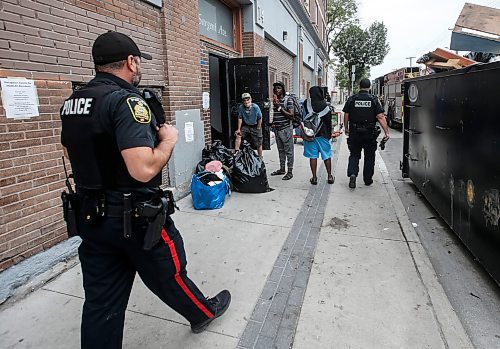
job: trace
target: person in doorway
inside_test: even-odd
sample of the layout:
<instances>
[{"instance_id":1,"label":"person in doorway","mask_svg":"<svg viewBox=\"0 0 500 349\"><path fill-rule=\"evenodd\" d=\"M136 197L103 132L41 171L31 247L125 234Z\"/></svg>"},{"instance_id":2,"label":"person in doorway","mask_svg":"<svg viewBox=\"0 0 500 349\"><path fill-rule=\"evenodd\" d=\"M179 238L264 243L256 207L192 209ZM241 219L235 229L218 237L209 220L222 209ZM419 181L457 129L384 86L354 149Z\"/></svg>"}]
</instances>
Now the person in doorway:
<instances>
[{"instance_id":1,"label":"person in doorway","mask_svg":"<svg viewBox=\"0 0 500 349\"><path fill-rule=\"evenodd\" d=\"M375 154L377 147L377 138L380 133L380 129L376 124L378 121L384 132L384 141L389 140L389 131L384 114L384 111L377 97L369 93L371 84L369 79L362 79L360 82L360 89L359 93L349 97L343 109L344 115L344 122L345 132L349 137L347 141L350 152L347 174L349 178L349 187L353 189L356 188L356 180L359 170L359 161L361 158L361 151L364 150L364 159L363 178L365 185L372 185L373 179L375 160Z\"/></svg>"},{"instance_id":2,"label":"person in doorway","mask_svg":"<svg viewBox=\"0 0 500 349\"><path fill-rule=\"evenodd\" d=\"M262 158L262 142L263 138L262 129L262 113L258 105L252 102L250 93L242 93L242 103L239 107L238 112L238 127L235 133L236 138L235 145L235 150L238 151L240 147L241 141L245 139L250 142L252 148L257 149L258 155Z\"/></svg>"},{"instance_id":3,"label":"person in doorway","mask_svg":"<svg viewBox=\"0 0 500 349\"><path fill-rule=\"evenodd\" d=\"M141 78L141 59L151 59L150 55L141 52L133 40L124 34L110 31L97 37L91 50L97 76L86 85L76 91L65 101L60 113L62 125L61 141L65 155L71 162L76 191L70 190L73 206L63 205L69 231L82 238L79 250L85 295L81 327L81 348L122 348L125 313L136 273L140 276L146 286L165 303L190 322L192 332L199 333L228 309L231 298L229 291L223 290L212 298L206 298L187 274L183 239L170 216L173 211L172 195L160 189L163 168L170 159L178 138L178 131L168 123L159 124L152 110L137 88Z\"/></svg>"},{"instance_id":4,"label":"person in doorway","mask_svg":"<svg viewBox=\"0 0 500 349\"><path fill-rule=\"evenodd\" d=\"M323 89L318 86L312 86L309 90L309 96L311 97L304 102L304 118L314 113L321 117L320 126L315 135L312 139L304 141L304 156L310 159L310 167L312 175L310 179L310 184L317 185L317 160L320 154L322 159L324 162L327 175L327 181L330 185L334 183L334 178L332 174L332 167L331 162L332 153L330 140L332 137L332 118L331 109L323 95Z\"/></svg>"},{"instance_id":5,"label":"person in doorway","mask_svg":"<svg viewBox=\"0 0 500 349\"><path fill-rule=\"evenodd\" d=\"M294 115L294 110L292 98L286 98L286 93L284 84L281 82L275 82L273 85L273 110L274 114L273 119L273 126L275 133L276 142L279 154L280 168L271 173L271 176L284 175L283 180L289 180L293 178L294 152L293 134L292 119Z\"/></svg>"}]
</instances>

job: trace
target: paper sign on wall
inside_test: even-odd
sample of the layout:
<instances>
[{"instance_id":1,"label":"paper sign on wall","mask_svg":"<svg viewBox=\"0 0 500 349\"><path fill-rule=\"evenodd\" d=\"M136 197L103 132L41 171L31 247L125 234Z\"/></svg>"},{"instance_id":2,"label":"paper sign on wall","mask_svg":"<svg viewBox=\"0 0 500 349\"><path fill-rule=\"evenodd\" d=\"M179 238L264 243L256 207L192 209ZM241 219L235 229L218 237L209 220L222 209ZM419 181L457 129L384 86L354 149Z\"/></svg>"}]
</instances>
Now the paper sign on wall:
<instances>
[{"instance_id":1,"label":"paper sign on wall","mask_svg":"<svg viewBox=\"0 0 500 349\"><path fill-rule=\"evenodd\" d=\"M203 109L208 109L210 105L210 97L208 92L203 92L202 96L203 104Z\"/></svg>"},{"instance_id":2,"label":"paper sign on wall","mask_svg":"<svg viewBox=\"0 0 500 349\"><path fill-rule=\"evenodd\" d=\"M185 131L185 139L186 143L193 142L194 138L194 123L192 122L186 122L185 125L184 129Z\"/></svg>"},{"instance_id":3,"label":"paper sign on wall","mask_svg":"<svg viewBox=\"0 0 500 349\"><path fill-rule=\"evenodd\" d=\"M0 81L2 92L2 103L6 113L7 118L21 119L39 116L38 101L37 91L33 80L14 78L1 78Z\"/></svg>"}]
</instances>

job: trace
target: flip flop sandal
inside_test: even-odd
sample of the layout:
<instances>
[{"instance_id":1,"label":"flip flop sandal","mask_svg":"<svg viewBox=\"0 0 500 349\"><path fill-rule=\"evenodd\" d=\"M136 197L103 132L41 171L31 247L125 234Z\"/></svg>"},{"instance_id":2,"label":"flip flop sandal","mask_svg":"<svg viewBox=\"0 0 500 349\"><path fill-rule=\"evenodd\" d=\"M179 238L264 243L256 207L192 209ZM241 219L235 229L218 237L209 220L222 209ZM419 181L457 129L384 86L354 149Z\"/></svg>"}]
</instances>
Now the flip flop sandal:
<instances>
[{"instance_id":1,"label":"flip flop sandal","mask_svg":"<svg viewBox=\"0 0 500 349\"><path fill-rule=\"evenodd\" d=\"M327 181L329 185L330 184L333 184L335 180L336 179L332 176L330 176Z\"/></svg>"},{"instance_id":2,"label":"flip flop sandal","mask_svg":"<svg viewBox=\"0 0 500 349\"><path fill-rule=\"evenodd\" d=\"M314 177L310 178L310 183L313 185L317 185L317 177Z\"/></svg>"},{"instance_id":3,"label":"flip flop sandal","mask_svg":"<svg viewBox=\"0 0 500 349\"><path fill-rule=\"evenodd\" d=\"M281 175L284 175L286 172L283 170L277 170L273 172L272 171L271 176Z\"/></svg>"}]
</instances>

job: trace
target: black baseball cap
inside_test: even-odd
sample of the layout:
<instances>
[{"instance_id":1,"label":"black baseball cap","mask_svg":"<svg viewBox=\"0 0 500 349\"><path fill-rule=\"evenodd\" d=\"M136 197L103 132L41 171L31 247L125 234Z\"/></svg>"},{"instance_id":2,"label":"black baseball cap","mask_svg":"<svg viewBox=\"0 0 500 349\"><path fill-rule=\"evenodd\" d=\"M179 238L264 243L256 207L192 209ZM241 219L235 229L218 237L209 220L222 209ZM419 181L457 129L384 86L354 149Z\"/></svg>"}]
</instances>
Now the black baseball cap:
<instances>
[{"instance_id":1,"label":"black baseball cap","mask_svg":"<svg viewBox=\"0 0 500 349\"><path fill-rule=\"evenodd\" d=\"M273 83L273 87L279 86L283 89L285 89L284 83L280 81L276 81L278 82Z\"/></svg>"},{"instance_id":2,"label":"black baseball cap","mask_svg":"<svg viewBox=\"0 0 500 349\"><path fill-rule=\"evenodd\" d=\"M128 55L139 56L148 60L152 59L151 55L141 52L135 42L128 36L122 33L111 31L105 33L98 36L93 45L92 50L93 61L97 65L102 65L127 59Z\"/></svg>"}]
</instances>

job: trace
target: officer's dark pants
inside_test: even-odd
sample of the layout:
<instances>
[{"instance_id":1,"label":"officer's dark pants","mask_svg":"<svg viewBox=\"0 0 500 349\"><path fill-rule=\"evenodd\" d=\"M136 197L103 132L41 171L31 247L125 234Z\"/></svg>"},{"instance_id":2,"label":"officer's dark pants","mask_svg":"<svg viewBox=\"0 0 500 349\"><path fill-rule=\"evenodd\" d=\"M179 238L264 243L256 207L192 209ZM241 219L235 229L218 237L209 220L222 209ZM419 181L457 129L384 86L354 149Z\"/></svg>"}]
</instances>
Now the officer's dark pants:
<instances>
[{"instance_id":1,"label":"officer's dark pants","mask_svg":"<svg viewBox=\"0 0 500 349\"><path fill-rule=\"evenodd\" d=\"M352 175L358 176L359 168L359 162L361 158L361 151L364 150L364 156L363 179L366 181L372 179L374 173L375 155L377 144L376 138L370 135L361 135L351 134L347 140L348 146L350 153L347 174L348 178Z\"/></svg>"},{"instance_id":2,"label":"officer's dark pants","mask_svg":"<svg viewBox=\"0 0 500 349\"><path fill-rule=\"evenodd\" d=\"M143 227L139 222L134 222L133 237L124 238L122 218L107 218L96 227L81 225L82 245L78 248L83 274L83 284L85 292L81 330L81 348L121 348L123 333L125 313L136 271L148 288L170 307L182 315L193 325L213 316L213 310L202 293L187 276L186 268L186 256L181 235L169 217L162 233L162 239L152 250L146 251L142 249Z\"/></svg>"}]
</instances>

